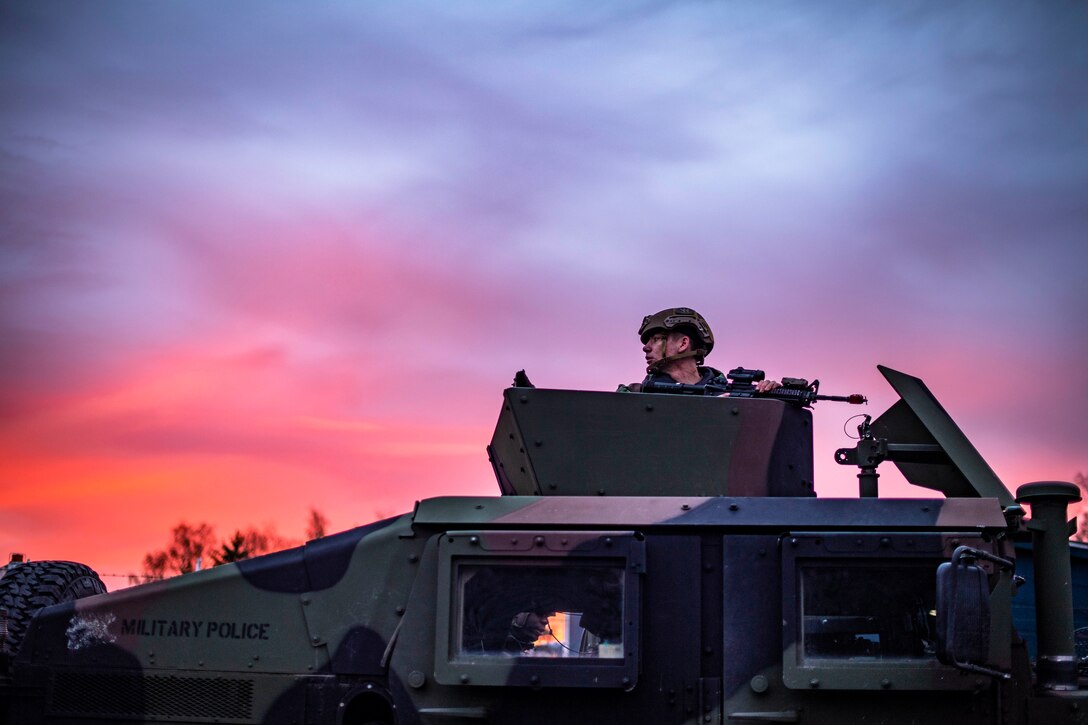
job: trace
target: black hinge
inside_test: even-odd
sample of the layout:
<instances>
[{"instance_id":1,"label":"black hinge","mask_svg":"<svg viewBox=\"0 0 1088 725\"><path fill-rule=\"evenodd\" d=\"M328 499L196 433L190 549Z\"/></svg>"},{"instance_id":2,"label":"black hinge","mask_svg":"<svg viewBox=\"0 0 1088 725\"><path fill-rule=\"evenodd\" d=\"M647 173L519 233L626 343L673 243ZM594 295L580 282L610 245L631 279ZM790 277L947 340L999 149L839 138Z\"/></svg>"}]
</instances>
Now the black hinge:
<instances>
[{"instance_id":1,"label":"black hinge","mask_svg":"<svg viewBox=\"0 0 1088 725\"><path fill-rule=\"evenodd\" d=\"M722 699L720 678L699 678L699 722L706 724L721 724L721 705Z\"/></svg>"}]
</instances>

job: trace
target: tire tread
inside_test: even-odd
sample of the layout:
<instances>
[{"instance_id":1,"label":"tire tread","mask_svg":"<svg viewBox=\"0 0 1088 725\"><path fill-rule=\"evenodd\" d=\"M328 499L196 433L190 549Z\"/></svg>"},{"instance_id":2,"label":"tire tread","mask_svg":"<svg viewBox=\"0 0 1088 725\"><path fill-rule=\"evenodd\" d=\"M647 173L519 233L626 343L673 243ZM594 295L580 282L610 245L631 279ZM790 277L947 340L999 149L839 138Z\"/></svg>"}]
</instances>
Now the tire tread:
<instances>
[{"instance_id":1,"label":"tire tread","mask_svg":"<svg viewBox=\"0 0 1088 725\"><path fill-rule=\"evenodd\" d=\"M6 669L9 662L18 652L35 614L44 607L106 592L106 588L95 571L83 564L65 561L40 561L7 565L0 580L0 610L5 610L0 615L6 622L0 624L0 664Z\"/></svg>"}]
</instances>

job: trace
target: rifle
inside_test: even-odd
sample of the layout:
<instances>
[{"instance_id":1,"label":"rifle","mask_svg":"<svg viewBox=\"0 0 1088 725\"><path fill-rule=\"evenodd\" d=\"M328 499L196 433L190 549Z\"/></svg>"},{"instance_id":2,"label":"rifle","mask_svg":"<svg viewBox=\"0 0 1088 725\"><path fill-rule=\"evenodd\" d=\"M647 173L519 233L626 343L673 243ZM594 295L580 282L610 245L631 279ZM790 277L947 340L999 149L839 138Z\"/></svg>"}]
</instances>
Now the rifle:
<instances>
[{"instance_id":1,"label":"rifle","mask_svg":"<svg viewBox=\"0 0 1088 725\"><path fill-rule=\"evenodd\" d=\"M867 398L860 394L840 396L818 394L819 380L808 381L801 378L784 377L780 387L768 392L758 392L755 384L765 379L764 371L737 367L725 374L727 379L724 383L720 377L713 379L704 385L658 382L645 383L642 388L642 392L717 396L726 394L732 397L755 397L775 399L795 404L802 407L808 407L820 400L824 400L857 404L867 403Z\"/></svg>"}]
</instances>

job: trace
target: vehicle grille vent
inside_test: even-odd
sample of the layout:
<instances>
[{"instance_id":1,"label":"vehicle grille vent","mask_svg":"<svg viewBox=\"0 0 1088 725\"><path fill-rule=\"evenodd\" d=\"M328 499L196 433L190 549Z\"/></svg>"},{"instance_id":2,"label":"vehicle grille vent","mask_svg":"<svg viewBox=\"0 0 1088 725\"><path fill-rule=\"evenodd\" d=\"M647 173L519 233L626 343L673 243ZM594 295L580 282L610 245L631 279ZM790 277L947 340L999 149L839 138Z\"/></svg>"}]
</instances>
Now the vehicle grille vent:
<instances>
[{"instance_id":1,"label":"vehicle grille vent","mask_svg":"<svg viewBox=\"0 0 1088 725\"><path fill-rule=\"evenodd\" d=\"M112 717L168 720L182 718L250 719L252 715L254 683L250 680L215 677L191 677L160 675L111 674L60 672L54 678L50 701L50 714L87 714Z\"/></svg>"}]
</instances>

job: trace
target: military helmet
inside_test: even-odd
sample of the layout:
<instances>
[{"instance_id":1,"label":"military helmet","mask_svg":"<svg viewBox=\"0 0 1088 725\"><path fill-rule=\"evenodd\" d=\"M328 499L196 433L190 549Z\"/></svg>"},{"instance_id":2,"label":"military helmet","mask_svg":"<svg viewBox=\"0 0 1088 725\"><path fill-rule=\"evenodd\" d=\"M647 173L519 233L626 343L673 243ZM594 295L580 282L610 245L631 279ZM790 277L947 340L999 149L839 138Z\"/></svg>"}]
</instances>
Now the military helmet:
<instances>
[{"instance_id":1,"label":"military helmet","mask_svg":"<svg viewBox=\"0 0 1088 725\"><path fill-rule=\"evenodd\" d=\"M713 333L705 319L693 309L685 307L669 308L645 317L639 330L640 338L644 345L652 335L659 331L670 332L678 332L689 335L696 341L695 348L703 351L702 356L710 353L714 345Z\"/></svg>"}]
</instances>

